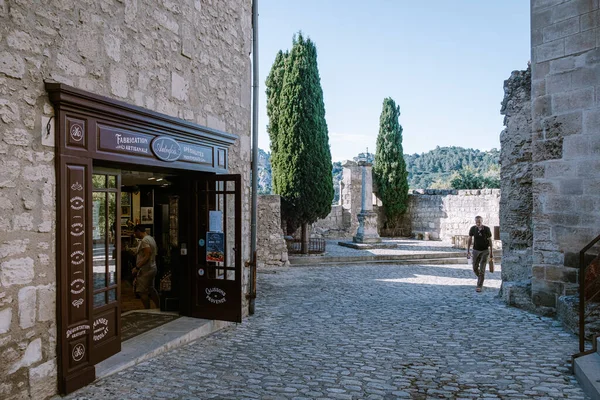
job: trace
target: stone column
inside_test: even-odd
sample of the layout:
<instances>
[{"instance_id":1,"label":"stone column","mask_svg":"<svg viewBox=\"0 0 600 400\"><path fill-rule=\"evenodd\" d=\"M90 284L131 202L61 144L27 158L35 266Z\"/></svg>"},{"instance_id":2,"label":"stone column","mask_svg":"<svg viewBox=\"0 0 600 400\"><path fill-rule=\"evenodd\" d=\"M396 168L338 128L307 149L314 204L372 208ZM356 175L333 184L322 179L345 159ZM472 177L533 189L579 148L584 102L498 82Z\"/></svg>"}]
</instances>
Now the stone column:
<instances>
[{"instance_id":1,"label":"stone column","mask_svg":"<svg viewBox=\"0 0 600 400\"><path fill-rule=\"evenodd\" d=\"M359 225L356 234L353 238L354 243L377 243L381 241L377 231L377 213L373 212L372 195L372 164L365 161L361 161L357 164L361 167L362 173L361 196L361 210L358 216Z\"/></svg>"}]
</instances>

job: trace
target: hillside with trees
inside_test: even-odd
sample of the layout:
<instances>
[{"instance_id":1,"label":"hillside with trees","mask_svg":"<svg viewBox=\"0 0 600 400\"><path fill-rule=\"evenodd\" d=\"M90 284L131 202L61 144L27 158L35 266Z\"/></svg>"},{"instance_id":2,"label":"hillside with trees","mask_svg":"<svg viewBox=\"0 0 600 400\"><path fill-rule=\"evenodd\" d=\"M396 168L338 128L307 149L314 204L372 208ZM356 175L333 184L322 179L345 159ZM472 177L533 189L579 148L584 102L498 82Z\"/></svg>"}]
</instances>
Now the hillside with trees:
<instances>
[{"instance_id":1,"label":"hillside with trees","mask_svg":"<svg viewBox=\"0 0 600 400\"><path fill-rule=\"evenodd\" d=\"M479 188L500 188L499 173L500 169L499 160L499 150L495 149L488 151L458 147L439 147L426 153L404 155L408 176L409 187L413 189L442 188L470 189ZM271 175L270 154L259 148L259 194L271 194ZM342 163L338 161L332 163L333 185L335 190L334 205L339 201L339 182L342 178ZM356 160L367 158L366 153L362 153L353 159ZM368 159L373 162L374 154L369 152Z\"/></svg>"},{"instance_id":2,"label":"hillside with trees","mask_svg":"<svg viewBox=\"0 0 600 400\"><path fill-rule=\"evenodd\" d=\"M404 157L407 167L409 184L410 188L453 188L457 189L476 188L499 188L499 150L495 149L488 151L453 146L449 147L438 147L426 153L416 154L405 154ZM468 180L466 186L480 186L478 187L456 187L460 182L461 176Z\"/></svg>"}]
</instances>

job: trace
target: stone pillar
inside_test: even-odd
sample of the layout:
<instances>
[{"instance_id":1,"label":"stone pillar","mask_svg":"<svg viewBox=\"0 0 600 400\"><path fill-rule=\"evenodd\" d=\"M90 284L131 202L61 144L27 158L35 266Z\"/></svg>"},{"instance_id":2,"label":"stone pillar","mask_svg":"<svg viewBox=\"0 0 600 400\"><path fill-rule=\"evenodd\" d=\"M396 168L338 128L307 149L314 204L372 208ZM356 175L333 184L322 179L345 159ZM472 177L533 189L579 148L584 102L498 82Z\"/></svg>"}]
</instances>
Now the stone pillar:
<instances>
[{"instance_id":1,"label":"stone pillar","mask_svg":"<svg viewBox=\"0 0 600 400\"><path fill-rule=\"evenodd\" d=\"M347 160L342 163L343 169L343 175L341 191L340 195L342 208L342 216L344 223L344 229L347 233L347 237L351 237L358 227L358 221L354 216L361 212L361 169L355 161Z\"/></svg>"},{"instance_id":2,"label":"stone pillar","mask_svg":"<svg viewBox=\"0 0 600 400\"><path fill-rule=\"evenodd\" d=\"M372 164L361 160L358 164L362 171L361 194L361 211L358 215L358 220L359 224L356 235L352 238L355 243L377 243L381 241L377 231L377 213L373 212L372 197Z\"/></svg>"}]
</instances>

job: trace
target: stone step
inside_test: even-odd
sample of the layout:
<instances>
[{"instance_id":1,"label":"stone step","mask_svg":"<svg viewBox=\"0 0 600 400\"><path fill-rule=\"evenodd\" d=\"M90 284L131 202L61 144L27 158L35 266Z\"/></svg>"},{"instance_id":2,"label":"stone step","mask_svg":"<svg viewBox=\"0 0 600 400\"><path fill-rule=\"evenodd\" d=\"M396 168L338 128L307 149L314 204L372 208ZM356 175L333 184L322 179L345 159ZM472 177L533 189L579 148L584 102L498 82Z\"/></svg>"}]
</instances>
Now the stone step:
<instances>
[{"instance_id":1,"label":"stone step","mask_svg":"<svg viewBox=\"0 0 600 400\"><path fill-rule=\"evenodd\" d=\"M447 257L423 258L419 257L415 258L409 258L397 256L368 256L346 257L333 257L329 258L321 257L304 257L290 258L290 262L291 266L324 265L334 264L338 265L342 264L371 263L390 263L410 265L419 264L431 264L435 265L446 264L467 264L465 257L461 255L460 257ZM500 260L496 260L496 264L500 266Z\"/></svg>"},{"instance_id":2,"label":"stone step","mask_svg":"<svg viewBox=\"0 0 600 400\"><path fill-rule=\"evenodd\" d=\"M379 261L382 260L401 260L442 258L443 259L461 257L466 260L463 252L444 252L442 253L421 253L399 254L360 255L339 255L335 256L331 255L326 255L290 256L289 259L290 263L295 265L302 264L316 264L336 262L336 263L351 262Z\"/></svg>"},{"instance_id":3,"label":"stone step","mask_svg":"<svg viewBox=\"0 0 600 400\"><path fill-rule=\"evenodd\" d=\"M600 399L600 354L597 352L585 356L579 357L574 360L574 370L577 380L586 394L592 399L596 400Z\"/></svg>"}]
</instances>

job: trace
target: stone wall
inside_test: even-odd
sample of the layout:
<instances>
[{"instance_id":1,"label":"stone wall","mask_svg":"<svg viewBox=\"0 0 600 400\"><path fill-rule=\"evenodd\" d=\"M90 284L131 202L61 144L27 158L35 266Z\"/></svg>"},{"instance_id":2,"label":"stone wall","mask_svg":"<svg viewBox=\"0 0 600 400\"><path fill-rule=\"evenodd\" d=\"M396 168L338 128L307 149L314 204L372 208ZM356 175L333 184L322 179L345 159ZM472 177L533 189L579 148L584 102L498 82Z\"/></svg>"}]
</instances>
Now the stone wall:
<instances>
[{"instance_id":1,"label":"stone wall","mask_svg":"<svg viewBox=\"0 0 600 400\"><path fill-rule=\"evenodd\" d=\"M598 0L531 0L532 86L532 149L533 233L532 300L537 307L555 308L557 299L567 287L577 282L578 251L600 233L600 52L598 40L600 25L600 9Z\"/></svg>"},{"instance_id":2,"label":"stone wall","mask_svg":"<svg viewBox=\"0 0 600 400\"><path fill-rule=\"evenodd\" d=\"M526 71L514 71L504 85L504 99L502 103L501 114L505 115L504 122L505 128L500 135L501 149L500 153L502 197L500 201L500 214L501 238L503 247L502 264L502 270L503 290L509 286L519 285L524 288L530 283L532 272L532 254L533 232L531 219L533 206L531 168L532 155L531 144L532 137L531 126L531 71L529 67Z\"/></svg>"},{"instance_id":3,"label":"stone wall","mask_svg":"<svg viewBox=\"0 0 600 400\"><path fill-rule=\"evenodd\" d=\"M240 139L230 151L230 171L243 176L243 211L244 259L249 259L249 221L250 105L251 0L215 2L192 0L156 2L149 0L58 0L43 2L28 0L0 1L0 137L0 360L0 398L45 398L55 393L57 385L55 288L56 284L54 134L45 135L53 111L44 89L44 81L52 80L238 135Z\"/></svg>"},{"instance_id":4,"label":"stone wall","mask_svg":"<svg viewBox=\"0 0 600 400\"><path fill-rule=\"evenodd\" d=\"M257 240L257 267L272 266L285 266L289 265L287 249L281 224L281 199L279 195L261 195L258 197Z\"/></svg>"},{"instance_id":5,"label":"stone wall","mask_svg":"<svg viewBox=\"0 0 600 400\"><path fill-rule=\"evenodd\" d=\"M491 228L499 225L499 211L500 189L464 190L440 190L429 189L425 190L413 190L409 197L409 207L407 211L409 216L412 234L429 232L429 239L449 241L456 235L468 235L469 228L474 225L475 216L480 215L483 219L483 223Z\"/></svg>"},{"instance_id":6,"label":"stone wall","mask_svg":"<svg viewBox=\"0 0 600 400\"><path fill-rule=\"evenodd\" d=\"M350 229L349 219L350 219L349 211L344 208L343 205L333 205L330 213L326 218L319 220L312 225L311 230L311 235L314 237L348 238L352 236Z\"/></svg>"}]
</instances>

